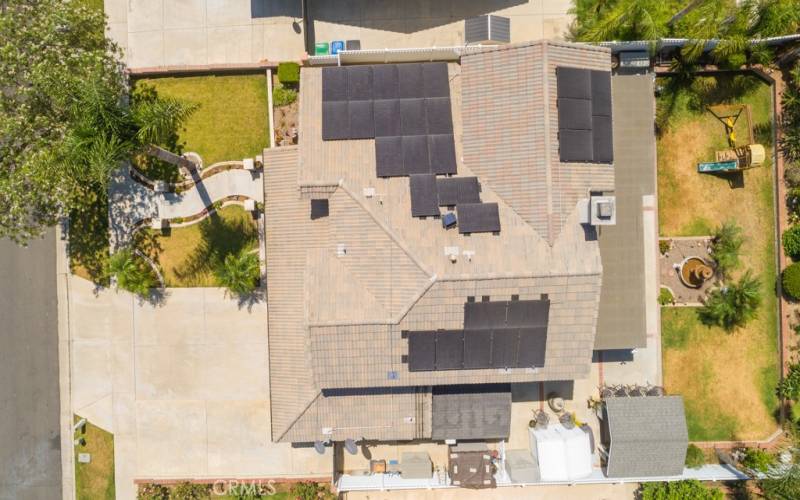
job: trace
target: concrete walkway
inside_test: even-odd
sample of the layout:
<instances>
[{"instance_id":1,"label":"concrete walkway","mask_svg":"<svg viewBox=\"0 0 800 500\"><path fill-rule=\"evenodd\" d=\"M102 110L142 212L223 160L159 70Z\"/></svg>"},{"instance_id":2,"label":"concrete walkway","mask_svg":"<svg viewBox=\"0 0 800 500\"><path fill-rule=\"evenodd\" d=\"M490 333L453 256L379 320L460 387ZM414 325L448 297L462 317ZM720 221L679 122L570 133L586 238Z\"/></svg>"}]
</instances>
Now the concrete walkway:
<instances>
[{"instance_id":1,"label":"concrete walkway","mask_svg":"<svg viewBox=\"0 0 800 500\"><path fill-rule=\"evenodd\" d=\"M271 442L266 304L262 302L242 306L218 288L167 289L167 300L156 306L122 291L102 290L96 293L93 284L73 275L69 281L69 327L71 335L72 382L71 391L73 411L114 434L117 499L135 499L135 480L207 478L232 478L331 477L332 454L319 455L312 449Z\"/></svg>"},{"instance_id":2,"label":"concrete walkway","mask_svg":"<svg viewBox=\"0 0 800 500\"><path fill-rule=\"evenodd\" d=\"M157 193L136 181L129 175L128 167L118 169L112 177L109 188L110 243L112 248L116 248L128 242L137 223L145 219L156 218L172 219L178 217L189 217L197 214L215 202L229 196L244 196L262 203L263 199L263 182L261 172L236 169L220 172L199 182L192 188L181 193Z\"/></svg>"}]
</instances>

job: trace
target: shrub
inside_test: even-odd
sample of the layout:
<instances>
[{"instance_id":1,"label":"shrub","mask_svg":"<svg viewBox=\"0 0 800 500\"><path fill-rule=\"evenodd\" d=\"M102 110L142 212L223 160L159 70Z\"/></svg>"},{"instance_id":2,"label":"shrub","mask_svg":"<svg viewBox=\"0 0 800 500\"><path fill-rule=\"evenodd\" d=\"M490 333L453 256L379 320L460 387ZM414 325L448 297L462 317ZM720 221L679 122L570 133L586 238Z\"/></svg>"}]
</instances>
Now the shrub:
<instances>
[{"instance_id":1,"label":"shrub","mask_svg":"<svg viewBox=\"0 0 800 500\"><path fill-rule=\"evenodd\" d=\"M764 498L771 500L787 500L800 498L800 464L793 464L787 468L782 467L769 470L766 478L759 481L758 484L762 491Z\"/></svg>"},{"instance_id":2,"label":"shrub","mask_svg":"<svg viewBox=\"0 0 800 500\"><path fill-rule=\"evenodd\" d=\"M800 263L793 263L784 270L782 274L782 284L784 292L790 297L794 299L800 299Z\"/></svg>"},{"instance_id":3,"label":"shrub","mask_svg":"<svg viewBox=\"0 0 800 500\"><path fill-rule=\"evenodd\" d=\"M800 256L800 225L793 225L782 234L782 241L783 247L786 254L794 259Z\"/></svg>"},{"instance_id":4,"label":"shrub","mask_svg":"<svg viewBox=\"0 0 800 500\"><path fill-rule=\"evenodd\" d=\"M717 265L717 271L724 276L739 266L739 251L744 240L741 227L731 221L728 221L716 229L712 242L712 247L713 257Z\"/></svg>"},{"instance_id":5,"label":"shrub","mask_svg":"<svg viewBox=\"0 0 800 500\"><path fill-rule=\"evenodd\" d=\"M749 448L745 450L745 455L741 462L746 467L761 472L765 472L769 470L770 466L775 463L775 459L773 455L763 449L755 448Z\"/></svg>"},{"instance_id":6,"label":"shrub","mask_svg":"<svg viewBox=\"0 0 800 500\"><path fill-rule=\"evenodd\" d=\"M275 107L279 107L291 104L296 101L297 95L297 91L293 89L287 88L281 86L277 86L273 88L273 104Z\"/></svg>"},{"instance_id":7,"label":"shrub","mask_svg":"<svg viewBox=\"0 0 800 500\"><path fill-rule=\"evenodd\" d=\"M208 484L201 484L186 482L182 482L172 487L170 494L170 500L202 500L211 498L211 492Z\"/></svg>"},{"instance_id":8,"label":"shrub","mask_svg":"<svg viewBox=\"0 0 800 500\"><path fill-rule=\"evenodd\" d=\"M169 489L163 485L152 483L148 483L146 484L141 484L138 489L137 496L138 500L169 500Z\"/></svg>"},{"instance_id":9,"label":"shrub","mask_svg":"<svg viewBox=\"0 0 800 500\"><path fill-rule=\"evenodd\" d=\"M144 297L149 294L149 289L155 286L151 270L129 249L124 249L119 251L110 257L107 262L106 271L108 275L116 276L118 287Z\"/></svg>"},{"instance_id":10,"label":"shrub","mask_svg":"<svg viewBox=\"0 0 800 500\"><path fill-rule=\"evenodd\" d=\"M657 482L645 483L641 485L639 497L643 500L723 500L724 496L723 492L716 488L710 488L705 486L697 480L683 480L685 481L665 482Z\"/></svg>"},{"instance_id":11,"label":"shrub","mask_svg":"<svg viewBox=\"0 0 800 500\"><path fill-rule=\"evenodd\" d=\"M294 484L291 489L290 493L292 497L302 500L308 500L331 499L336 498L330 491L327 485L310 482L300 482Z\"/></svg>"},{"instance_id":12,"label":"shrub","mask_svg":"<svg viewBox=\"0 0 800 500\"><path fill-rule=\"evenodd\" d=\"M283 62L278 65L277 75L279 80L282 84L295 84L299 83L300 75L300 67L298 63L292 62Z\"/></svg>"},{"instance_id":13,"label":"shrub","mask_svg":"<svg viewBox=\"0 0 800 500\"><path fill-rule=\"evenodd\" d=\"M227 255L222 263L218 265L215 271L215 275L221 285L225 287L234 294L239 296L246 295L254 291L260 274L259 262L258 255L250 252L246 249L242 249L238 254L231 254Z\"/></svg>"},{"instance_id":14,"label":"shrub","mask_svg":"<svg viewBox=\"0 0 800 500\"><path fill-rule=\"evenodd\" d=\"M702 450L694 444L690 444L687 449L685 461L685 465L690 468L699 468L706 463L705 456Z\"/></svg>"},{"instance_id":15,"label":"shrub","mask_svg":"<svg viewBox=\"0 0 800 500\"><path fill-rule=\"evenodd\" d=\"M791 188L795 188L800 187L800 166L796 165L789 165L786 169L784 175L784 181L787 186Z\"/></svg>"},{"instance_id":16,"label":"shrub","mask_svg":"<svg viewBox=\"0 0 800 500\"><path fill-rule=\"evenodd\" d=\"M710 292L705 301L704 305L699 312L701 321L707 325L716 325L728 330L741 326L754 317L757 309L761 302L760 280L748 270L737 283L733 283L724 288L717 288Z\"/></svg>"},{"instance_id":17,"label":"shrub","mask_svg":"<svg viewBox=\"0 0 800 500\"><path fill-rule=\"evenodd\" d=\"M671 241L669 240L660 240L659 243L659 250L662 255L667 253L670 250L671 246Z\"/></svg>"},{"instance_id":18,"label":"shrub","mask_svg":"<svg viewBox=\"0 0 800 500\"><path fill-rule=\"evenodd\" d=\"M776 392L779 397L796 401L800 398L800 364L796 363L792 363L789 367L787 375L779 383L776 389Z\"/></svg>"},{"instance_id":19,"label":"shrub","mask_svg":"<svg viewBox=\"0 0 800 500\"><path fill-rule=\"evenodd\" d=\"M669 289L665 287L661 287L658 299L658 301L661 306L665 306L673 303L674 299L673 295Z\"/></svg>"}]
</instances>

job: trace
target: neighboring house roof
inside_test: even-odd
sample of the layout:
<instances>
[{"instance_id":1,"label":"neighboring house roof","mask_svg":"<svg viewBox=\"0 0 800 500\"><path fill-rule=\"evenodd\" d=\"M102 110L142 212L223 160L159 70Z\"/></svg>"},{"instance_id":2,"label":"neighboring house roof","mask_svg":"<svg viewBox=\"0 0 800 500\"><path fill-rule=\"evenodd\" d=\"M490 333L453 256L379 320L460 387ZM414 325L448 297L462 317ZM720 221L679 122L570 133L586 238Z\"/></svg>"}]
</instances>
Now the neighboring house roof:
<instances>
[{"instance_id":1,"label":"neighboring house roof","mask_svg":"<svg viewBox=\"0 0 800 500\"><path fill-rule=\"evenodd\" d=\"M446 387L434 389L432 400L432 424L431 439L437 440L456 439L460 440L483 439L507 439L510 429L511 407L511 397L510 386L506 385L499 387L467 386Z\"/></svg>"},{"instance_id":2,"label":"neighboring house roof","mask_svg":"<svg viewBox=\"0 0 800 500\"><path fill-rule=\"evenodd\" d=\"M683 471L688 443L688 435L683 402L681 396L665 396L663 397L614 397L605 399L605 415L607 419L610 438L609 456L607 463L607 476L614 478L658 477L680 475Z\"/></svg>"},{"instance_id":3,"label":"neighboring house roof","mask_svg":"<svg viewBox=\"0 0 800 500\"><path fill-rule=\"evenodd\" d=\"M602 269L597 241L590 238L579 223L575 199L571 211L563 207L563 227L553 238L544 237L482 179L481 201L499 203L501 232L465 235L443 229L439 219L412 218L408 178L377 178L374 140L323 141L321 129L322 99L322 68L304 67L301 74L299 106L299 146L268 149L264 151L266 240L273 439L277 441L311 441L319 439L418 439L431 437L431 397L405 391L404 387L458 384L501 383L584 378L589 372L599 300ZM410 372L404 358L409 352L404 330L463 329L464 304L468 297L490 296L492 300L510 300L515 294L521 300L537 300L546 294L550 303L545 362L542 368L493 369ZM448 64L458 176L474 175L462 157L461 66ZM310 199L328 199L329 216L310 219ZM589 51L610 68L607 50ZM607 189L614 176L601 176L595 188ZM445 252L454 248L459 257L453 263Z\"/></svg>"}]
</instances>

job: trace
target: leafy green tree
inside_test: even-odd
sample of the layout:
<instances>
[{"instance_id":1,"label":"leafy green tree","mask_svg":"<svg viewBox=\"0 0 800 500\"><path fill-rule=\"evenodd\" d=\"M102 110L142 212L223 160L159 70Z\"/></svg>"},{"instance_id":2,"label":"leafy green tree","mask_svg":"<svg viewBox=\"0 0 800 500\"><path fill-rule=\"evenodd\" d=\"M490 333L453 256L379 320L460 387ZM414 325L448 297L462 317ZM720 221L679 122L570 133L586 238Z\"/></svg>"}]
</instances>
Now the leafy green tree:
<instances>
[{"instance_id":1,"label":"leafy green tree","mask_svg":"<svg viewBox=\"0 0 800 500\"><path fill-rule=\"evenodd\" d=\"M758 483L764 497L768 500L795 500L800 498L800 464L793 464L787 468L776 468L767 472L767 477Z\"/></svg>"},{"instance_id":2,"label":"leafy green tree","mask_svg":"<svg viewBox=\"0 0 800 500\"><path fill-rule=\"evenodd\" d=\"M118 287L143 297L148 295L150 290L155 284L151 270L129 249L123 249L114 254L108 259L107 266L107 273L116 277Z\"/></svg>"},{"instance_id":3,"label":"leafy green tree","mask_svg":"<svg viewBox=\"0 0 800 500\"><path fill-rule=\"evenodd\" d=\"M741 227L732 221L727 221L720 226L716 230L712 240L712 255L717 265L716 271L724 276L738 267L739 263L739 253L744 240Z\"/></svg>"},{"instance_id":4,"label":"leafy green tree","mask_svg":"<svg viewBox=\"0 0 800 500\"><path fill-rule=\"evenodd\" d=\"M641 484L639 495L642 500L723 500L724 496L723 492L716 488L705 486L697 480L683 480L685 481L665 482L653 482Z\"/></svg>"},{"instance_id":5,"label":"leafy green tree","mask_svg":"<svg viewBox=\"0 0 800 500\"><path fill-rule=\"evenodd\" d=\"M713 289L708 295L703 306L699 312L700 318L703 323L709 325L717 325L729 331L744 324L755 316L758 306L762 303L760 280L748 270L738 281L725 287Z\"/></svg>"},{"instance_id":6,"label":"leafy green tree","mask_svg":"<svg viewBox=\"0 0 800 500\"><path fill-rule=\"evenodd\" d=\"M789 367L787 375L780 381L777 387L776 392L779 397L796 401L800 400L800 364L796 363L792 363Z\"/></svg>"},{"instance_id":7,"label":"leafy green tree","mask_svg":"<svg viewBox=\"0 0 800 500\"><path fill-rule=\"evenodd\" d=\"M220 265L215 269L215 275L218 281L231 292L236 295L242 296L252 293L255 289L260 274L259 261L257 254L250 252L246 249L242 249L240 252L227 255Z\"/></svg>"},{"instance_id":8,"label":"leafy green tree","mask_svg":"<svg viewBox=\"0 0 800 500\"><path fill-rule=\"evenodd\" d=\"M34 2L3 2L0 11L0 122L0 144L0 236L24 242L38 235L84 201L81 187L89 185L105 190L111 170L186 117L190 110L177 101L159 99L141 100L131 99L128 80L118 47L105 36L105 20L101 11L84 6L84 2L52 0L38 0Z\"/></svg>"},{"instance_id":9,"label":"leafy green tree","mask_svg":"<svg viewBox=\"0 0 800 500\"><path fill-rule=\"evenodd\" d=\"M693 444L689 444L686 454L685 463L686 467L693 468L699 468L703 466L706 462L705 456L703 452L700 448Z\"/></svg>"},{"instance_id":10,"label":"leafy green tree","mask_svg":"<svg viewBox=\"0 0 800 500\"><path fill-rule=\"evenodd\" d=\"M782 242L785 253L793 258L800 256L800 225L793 225L782 234Z\"/></svg>"}]
</instances>

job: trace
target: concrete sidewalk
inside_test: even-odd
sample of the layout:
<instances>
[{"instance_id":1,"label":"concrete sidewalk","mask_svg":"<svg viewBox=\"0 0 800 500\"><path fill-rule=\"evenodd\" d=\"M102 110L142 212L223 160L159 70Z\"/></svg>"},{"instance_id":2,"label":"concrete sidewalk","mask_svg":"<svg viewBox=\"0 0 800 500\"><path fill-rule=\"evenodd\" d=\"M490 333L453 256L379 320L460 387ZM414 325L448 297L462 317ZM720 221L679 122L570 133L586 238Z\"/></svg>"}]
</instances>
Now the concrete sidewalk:
<instances>
[{"instance_id":1,"label":"concrete sidewalk","mask_svg":"<svg viewBox=\"0 0 800 500\"><path fill-rule=\"evenodd\" d=\"M70 278L70 317L72 372L72 405L75 412L114 434L117 498L135 498L135 480L168 479L268 478L317 476L329 479L332 469L332 454L319 455L311 448L293 448L288 444L271 443L266 305L262 302L243 306L216 288L168 289L164 304L152 305L122 291L101 290L97 294L92 284L75 276Z\"/></svg>"}]
</instances>

